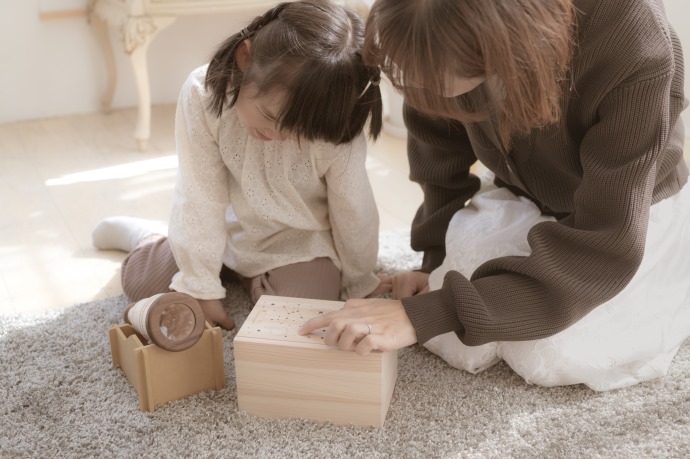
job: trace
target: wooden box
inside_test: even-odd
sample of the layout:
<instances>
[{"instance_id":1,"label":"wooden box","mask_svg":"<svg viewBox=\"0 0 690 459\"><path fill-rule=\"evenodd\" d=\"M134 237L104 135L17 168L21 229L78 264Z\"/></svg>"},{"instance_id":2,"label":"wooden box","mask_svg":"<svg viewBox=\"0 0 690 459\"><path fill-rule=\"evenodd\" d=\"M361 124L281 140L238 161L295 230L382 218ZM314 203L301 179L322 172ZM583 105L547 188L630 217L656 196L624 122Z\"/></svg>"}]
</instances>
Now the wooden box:
<instances>
[{"instance_id":1,"label":"wooden box","mask_svg":"<svg viewBox=\"0 0 690 459\"><path fill-rule=\"evenodd\" d=\"M153 411L157 405L207 390L218 390L223 388L225 384L223 350L220 327L210 327L206 322L204 331L198 342L186 350L175 352L167 351L153 344L144 344L144 339L138 335L133 327L127 324L114 325L109 330L109 335L113 367L120 367L138 393L140 411Z\"/></svg>"},{"instance_id":2,"label":"wooden box","mask_svg":"<svg viewBox=\"0 0 690 459\"><path fill-rule=\"evenodd\" d=\"M397 377L397 351L372 353L366 357L323 344L323 329L306 336L297 335L298 329L308 319L322 313L342 308L342 302L289 298L263 295L256 304L234 339L234 351L239 409L255 416L273 418L304 418L344 425L371 426L382 427L386 416Z\"/></svg>"}]
</instances>

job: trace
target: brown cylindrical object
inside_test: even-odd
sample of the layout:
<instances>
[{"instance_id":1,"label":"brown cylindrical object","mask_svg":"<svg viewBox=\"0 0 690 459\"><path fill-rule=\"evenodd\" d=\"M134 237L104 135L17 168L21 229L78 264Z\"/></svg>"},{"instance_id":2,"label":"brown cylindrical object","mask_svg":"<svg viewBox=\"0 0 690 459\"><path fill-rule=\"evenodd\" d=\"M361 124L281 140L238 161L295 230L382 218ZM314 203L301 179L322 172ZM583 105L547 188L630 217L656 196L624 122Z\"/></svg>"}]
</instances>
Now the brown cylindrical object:
<instances>
[{"instance_id":1,"label":"brown cylindrical object","mask_svg":"<svg viewBox=\"0 0 690 459\"><path fill-rule=\"evenodd\" d=\"M169 292L155 295L130 304L124 312L125 320L129 324L148 341L166 350L173 351L182 351L194 345L200 338L203 332L205 320L203 312L198 302L188 294L177 292Z\"/></svg>"}]
</instances>

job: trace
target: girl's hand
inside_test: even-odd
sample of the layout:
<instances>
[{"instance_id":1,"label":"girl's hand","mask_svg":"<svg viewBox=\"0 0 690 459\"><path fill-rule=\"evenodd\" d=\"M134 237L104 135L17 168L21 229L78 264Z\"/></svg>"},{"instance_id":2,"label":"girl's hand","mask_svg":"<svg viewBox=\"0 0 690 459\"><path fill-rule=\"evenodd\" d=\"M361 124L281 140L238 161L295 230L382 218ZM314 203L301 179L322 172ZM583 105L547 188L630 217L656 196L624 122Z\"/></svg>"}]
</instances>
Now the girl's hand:
<instances>
[{"instance_id":1,"label":"girl's hand","mask_svg":"<svg viewBox=\"0 0 690 459\"><path fill-rule=\"evenodd\" d=\"M391 282L392 286L391 293L391 298L398 299L428 292L429 290L428 282L429 274L415 271L413 272L406 272L397 274L393 276Z\"/></svg>"},{"instance_id":2,"label":"girl's hand","mask_svg":"<svg viewBox=\"0 0 690 459\"><path fill-rule=\"evenodd\" d=\"M197 299L204 313L205 319L211 326L219 326L225 330L232 330L235 326L235 322L227 313L224 308L222 301L218 299L210 300L201 300Z\"/></svg>"},{"instance_id":3,"label":"girl's hand","mask_svg":"<svg viewBox=\"0 0 690 459\"><path fill-rule=\"evenodd\" d=\"M362 356L374 351L389 351L399 349L413 344L417 342L416 332L405 311L401 301L385 299L352 299L347 301L342 309L317 316L309 320L300 328L299 335L306 335L320 328L327 328L324 340L327 345L336 346L342 350L353 350Z\"/></svg>"}]
</instances>

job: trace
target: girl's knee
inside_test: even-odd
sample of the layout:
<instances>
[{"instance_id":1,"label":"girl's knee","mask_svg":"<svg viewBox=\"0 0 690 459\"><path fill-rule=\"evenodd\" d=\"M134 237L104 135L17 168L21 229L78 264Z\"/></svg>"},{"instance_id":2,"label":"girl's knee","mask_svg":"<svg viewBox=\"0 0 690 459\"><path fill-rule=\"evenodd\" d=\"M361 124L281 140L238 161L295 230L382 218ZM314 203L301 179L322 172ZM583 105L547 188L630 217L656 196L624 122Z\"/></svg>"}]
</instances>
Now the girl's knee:
<instances>
[{"instance_id":1,"label":"girl's knee","mask_svg":"<svg viewBox=\"0 0 690 459\"><path fill-rule=\"evenodd\" d=\"M130 282L123 285L123 291L124 293L130 301L135 302L152 296L161 293L172 292L167 286L157 286L160 288L144 283Z\"/></svg>"},{"instance_id":2,"label":"girl's knee","mask_svg":"<svg viewBox=\"0 0 690 459\"><path fill-rule=\"evenodd\" d=\"M137 248L131 252L122 263L121 272L121 283L123 291L130 301L137 301L157 294L171 291L169 287L175 274L178 270L171 252L166 246L158 243L152 243Z\"/></svg>"},{"instance_id":3,"label":"girl's knee","mask_svg":"<svg viewBox=\"0 0 690 459\"><path fill-rule=\"evenodd\" d=\"M141 275L140 271L132 270L128 270L124 264L121 272L122 288L124 293L130 301L135 302L145 298L148 298L156 294L169 292L170 280L166 281L152 282L148 277Z\"/></svg>"},{"instance_id":4,"label":"girl's knee","mask_svg":"<svg viewBox=\"0 0 690 459\"><path fill-rule=\"evenodd\" d=\"M298 263L278 268L270 271L253 280L250 294L258 299L261 293L279 296L336 301L340 299L341 281L340 271L329 258L319 258L308 262Z\"/></svg>"}]
</instances>

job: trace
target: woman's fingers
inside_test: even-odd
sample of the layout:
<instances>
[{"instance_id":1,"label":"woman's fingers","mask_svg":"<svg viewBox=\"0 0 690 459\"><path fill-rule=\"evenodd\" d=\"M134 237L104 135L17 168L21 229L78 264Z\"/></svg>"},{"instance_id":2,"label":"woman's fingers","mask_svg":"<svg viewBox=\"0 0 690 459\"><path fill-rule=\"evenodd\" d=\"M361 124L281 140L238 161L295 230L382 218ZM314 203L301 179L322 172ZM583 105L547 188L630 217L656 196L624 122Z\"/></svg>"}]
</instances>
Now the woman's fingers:
<instances>
[{"instance_id":1,"label":"woman's fingers","mask_svg":"<svg viewBox=\"0 0 690 459\"><path fill-rule=\"evenodd\" d=\"M382 284L391 285L392 285L393 278L394 276L383 274L382 274L377 275L377 276Z\"/></svg>"},{"instance_id":2,"label":"woman's fingers","mask_svg":"<svg viewBox=\"0 0 690 459\"><path fill-rule=\"evenodd\" d=\"M391 295L394 299L401 299L407 297L413 296L428 290L428 274L421 272L406 272L404 273L400 273L393 276Z\"/></svg>"},{"instance_id":3,"label":"woman's fingers","mask_svg":"<svg viewBox=\"0 0 690 459\"><path fill-rule=\"evenodd\" d=\"M324 339L325 344L331 346L336 346L342 350L354 350L357 344L370 333L370 326L365 322L356 322L345 319L331 317L332 313L326 313L318 316L307 321L299 330L299 335L305 335L321 328L326 328ZM334 312L341 312L342 310Z\"/></svg>"},{"instance_id":4,"label":"woman's fingers","mask_svg":"<svg viewBox=\"0 0 690 459\"><path fill-rule=\"evenodd\" d=\"M360 324L368 323L363 318L367 315L366 311L355 311L355 309L374 305L378 302L386 300L376 299L353 299L346 301L342 309L319 315L308 320L299 328L299 335L306 335L320 328L327 328L326 337L339 336L348 324L353 323L355 318L362 318ZM368 327L363 328L359 327L361 331L365 330L368 331Z\"/></svg>"},{"instance_id":5,"label":"woman's fingers","mask_svg":"<svg viewBox=\"0 0 690 459\"><path fill-rule=\"evenodd\" d=\"M361 340L359 342L354 349L359 355L367 355L372 352L377 351L382 351L393 350L393 348L388 346L384 345L385 337L382 335L376 335L372 334L365 337Z\"/></svg>"},{"instance_id":6,"label":"woman's fingers","mask_svg":"<svg viewBox=\"0 0 690 459\"><path fill-rule=\"evenodd\" d=\"M358 344L369 334L369 326L365 323L352 322L342 326L337 326L333 327L333 332L329 333L332 327L328 327L326 335L324 338L325 344L332 346L336 346L340 349L346 351L355 349ZM339 334L337 330L340 330Z\"/></svg>"},{"instance_id":7,"label":"woman's fingers","mask_svg":"<svg viewBox=\"0 0 690 459\"><path fill-rule=\"evenodd\" d=\"M321 328L327 329L324 338L325 344L344 350L355 350L360 354L364 355L376 350L384 351L395 350L413 344L417 341L416 332L409 319L400 301L381 299L360 299L347 301L342 309L317 316L304 323L299 332L302 336Z\"/></svg>"},{"instance_id":8,"label":"woman's fingers","mask_svg":"<svg viewBox=\"0 0 690 459\"><path fill-rule=\"evenodd\" d=\"M378 286L368 296L380 295L392 292L393 283L392 285L392 276L378 275L380 282Z\"/></svg>"},{"instance_id":9,"label":"woman's fingers","mask_svg":"<svg viewBox=\"0 0 690 459\"><path fill-rule=\"evenodd\" d=\"M298 332L301 335L306 335L318 329L326 327L331 325L332 320L330 316L334 313L325 313L327 314L322 314L315 317L306 321L300 328ZM330 326L326 333L330 332L333 333L335 332L331 330Z\"/></svg>"}]
</instances>

